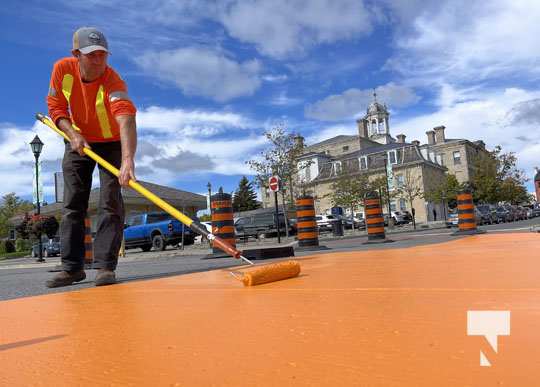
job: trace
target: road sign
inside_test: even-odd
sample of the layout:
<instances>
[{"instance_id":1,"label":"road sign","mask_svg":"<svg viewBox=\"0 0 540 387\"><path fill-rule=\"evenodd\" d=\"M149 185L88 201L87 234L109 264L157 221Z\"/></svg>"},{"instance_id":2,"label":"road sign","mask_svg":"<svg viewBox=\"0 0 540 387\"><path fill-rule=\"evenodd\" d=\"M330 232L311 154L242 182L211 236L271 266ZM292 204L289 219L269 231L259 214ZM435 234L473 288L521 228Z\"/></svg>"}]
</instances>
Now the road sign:
<instances>
[{"instance_id":1,"label":"road sign","mask_svg":"<svg viewBox=\"0 0 540 387\"><path fill-rule=\"evenodd\" d=\"M279 190L279 177L277 176L271 176L269 179L268 184L269 182L269 189L273 192L278 192Z\"/></svg>"}]
</instances>

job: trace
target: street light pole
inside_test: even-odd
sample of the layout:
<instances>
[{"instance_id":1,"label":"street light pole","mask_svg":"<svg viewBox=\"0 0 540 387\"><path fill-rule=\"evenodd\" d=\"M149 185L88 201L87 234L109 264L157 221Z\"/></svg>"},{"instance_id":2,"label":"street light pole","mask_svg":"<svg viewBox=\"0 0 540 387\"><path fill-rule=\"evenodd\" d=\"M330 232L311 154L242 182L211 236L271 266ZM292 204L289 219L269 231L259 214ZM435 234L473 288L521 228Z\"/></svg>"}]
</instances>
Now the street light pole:
<instances>
[{"instance_id":1,"label":"street light pole","mask_svg":"<svg viewBox=\"0 0 540 387\"><path fill-rule=\"evenodd\" d=\"M387 157L384 157L384 166L386 179L387 197L388 214L389 218L389 222L390 224L391 214L390 195L389 192L388 176L387 165L387 161L388 163Z\"/></svg>"},{"instance_id":2,"label":"street light pole","mask_svg":"<svg viewBox=\"0 0 540 387\"><path fill-rule=\"evenodd\" d=\"M208 193L208 198L209 210L211 214L211 190L212 186L210 182L209 181L207 185Z\"/></svg>"},{"instance_id":3,"label":"street light pole","mask_svg":"<svg viewBox=\"0 0 540 387\"><path fill-rule=\"evenodd\" d=\"M39 181L39 167L38 169L39 162L38 160L44 144L41 141L37 134L30 144L33 153L35 157L35 162L36 184L36 209L37 221L41 222L40 218L40 214ZM38 246L39 250L37 262L44 262L43 256L42 243L41 227L39 227L38 238Z\"/></svg>"}]
</instances>

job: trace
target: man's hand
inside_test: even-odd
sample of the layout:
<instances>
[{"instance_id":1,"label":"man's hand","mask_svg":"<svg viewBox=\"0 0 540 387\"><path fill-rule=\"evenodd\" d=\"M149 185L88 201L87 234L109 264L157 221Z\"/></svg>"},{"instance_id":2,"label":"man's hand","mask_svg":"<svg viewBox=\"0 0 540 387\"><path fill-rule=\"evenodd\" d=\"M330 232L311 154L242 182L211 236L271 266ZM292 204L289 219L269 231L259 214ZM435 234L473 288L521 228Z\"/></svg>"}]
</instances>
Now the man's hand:
<instances>
[{"instance_id":1,"label":"man's hand","mask_svg":"<svg viewBox=\"0 0 540 387\"><path fill-rule=\"evenodd\" d=\"M70 138L70 141L72 150L74 150L79 153L79 155L83 156L85 155L84 151L84 147L90 148L90 146L84 137L78 133L74 131L72 131L72 132L68 134Z\"/></svg>"},{"instance_id":2,"label":"man's hand","mask_svg":"<svg viewBox=\"0 0 540 387\"><path fill-rule=\"evenodd\" d=\"M129 158L127 159L123 159L121 165L119 177L119 182L121 186L123 186L127 187L129 184L129 180L131 179L135 181L136 181L136 179L134 171L135 170L134 163L133 159Z\"/></svg>"},{"instance_id":3,"label":"man's hand","mask_svg":"<svg viewBox=\"0 0 540 387\"><path fill-rule=\"evenodd\" d=\"M69 136L71 149L77 151L81 156L85 155L83 148L85 147L90 148L90 146L84 137L77 131L73 127L71 121L65 118L60 118L57 123L57 126Z\"/></svg>"},{"instance_id":4,"label":"man's hand","mask_svg":"<svg viewBox=\"0 0 540 387\"><path fill-rule=\"evenodd\" d=\"M119 178L119 183L123 186L128 186L129 180L130 179L136 180L134 172L135 169L134 164L135 150L136 152L137 137L135 116L125 115L115 116L120 128L120 132L122 152L122 160Z\"/></svg>"}]
</instances>

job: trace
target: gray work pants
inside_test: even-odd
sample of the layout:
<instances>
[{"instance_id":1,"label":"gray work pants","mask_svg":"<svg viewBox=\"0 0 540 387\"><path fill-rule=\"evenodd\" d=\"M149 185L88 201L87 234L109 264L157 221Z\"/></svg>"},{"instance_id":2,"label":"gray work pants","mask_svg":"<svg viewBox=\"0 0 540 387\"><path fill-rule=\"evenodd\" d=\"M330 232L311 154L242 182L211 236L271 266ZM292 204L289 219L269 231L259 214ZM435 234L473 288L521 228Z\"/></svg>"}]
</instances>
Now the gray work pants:
<instances>
[{"instance_id":1,"label":"gray work pants","mask_svg":"<svg viewBox=\"0 0 540 387\"><path fill-rule=\"evenodd\" d=\"M66 143L62 166L64 182L64 212L60 227L62 270L75 271L83 269L84 265L85 247L84 239L85 231L84 220L87 214L88 204L92 183L92 176L96 163L87 156L81 156L76 152L72 150L70 144ZM116 269L118 258L118 254L123 236L124 222L124 206L118 178L99 165L100 191L97 229L93 243L94 263L94 268ZM121 142L114 142L94 143L90 144L92 150L119 169L121 162Z\"/></svg>"}]
</instances>

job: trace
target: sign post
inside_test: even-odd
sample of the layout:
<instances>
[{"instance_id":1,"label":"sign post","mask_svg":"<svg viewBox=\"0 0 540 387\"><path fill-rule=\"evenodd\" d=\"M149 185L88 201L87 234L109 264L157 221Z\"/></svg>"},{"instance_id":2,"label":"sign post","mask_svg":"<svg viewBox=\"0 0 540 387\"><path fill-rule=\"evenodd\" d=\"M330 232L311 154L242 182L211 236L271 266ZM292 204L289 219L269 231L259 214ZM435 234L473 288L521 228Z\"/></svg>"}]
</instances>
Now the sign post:
<instances>
[{"instance_id":1,"label":"sign post","mask_svg":"<svg viewBox=\"0 0 540 387\"><path fill-rule=\"evenodd\" d=\"M277 235L278 243L280 243L280 233L279 218L278 201L277 192L279 191L280 185L280 180L278 176L271 176L268 181L269 187L269 188L273 193L274 191L275 207L275 226L277 231Z\"/></svg>"}]
</instances>

